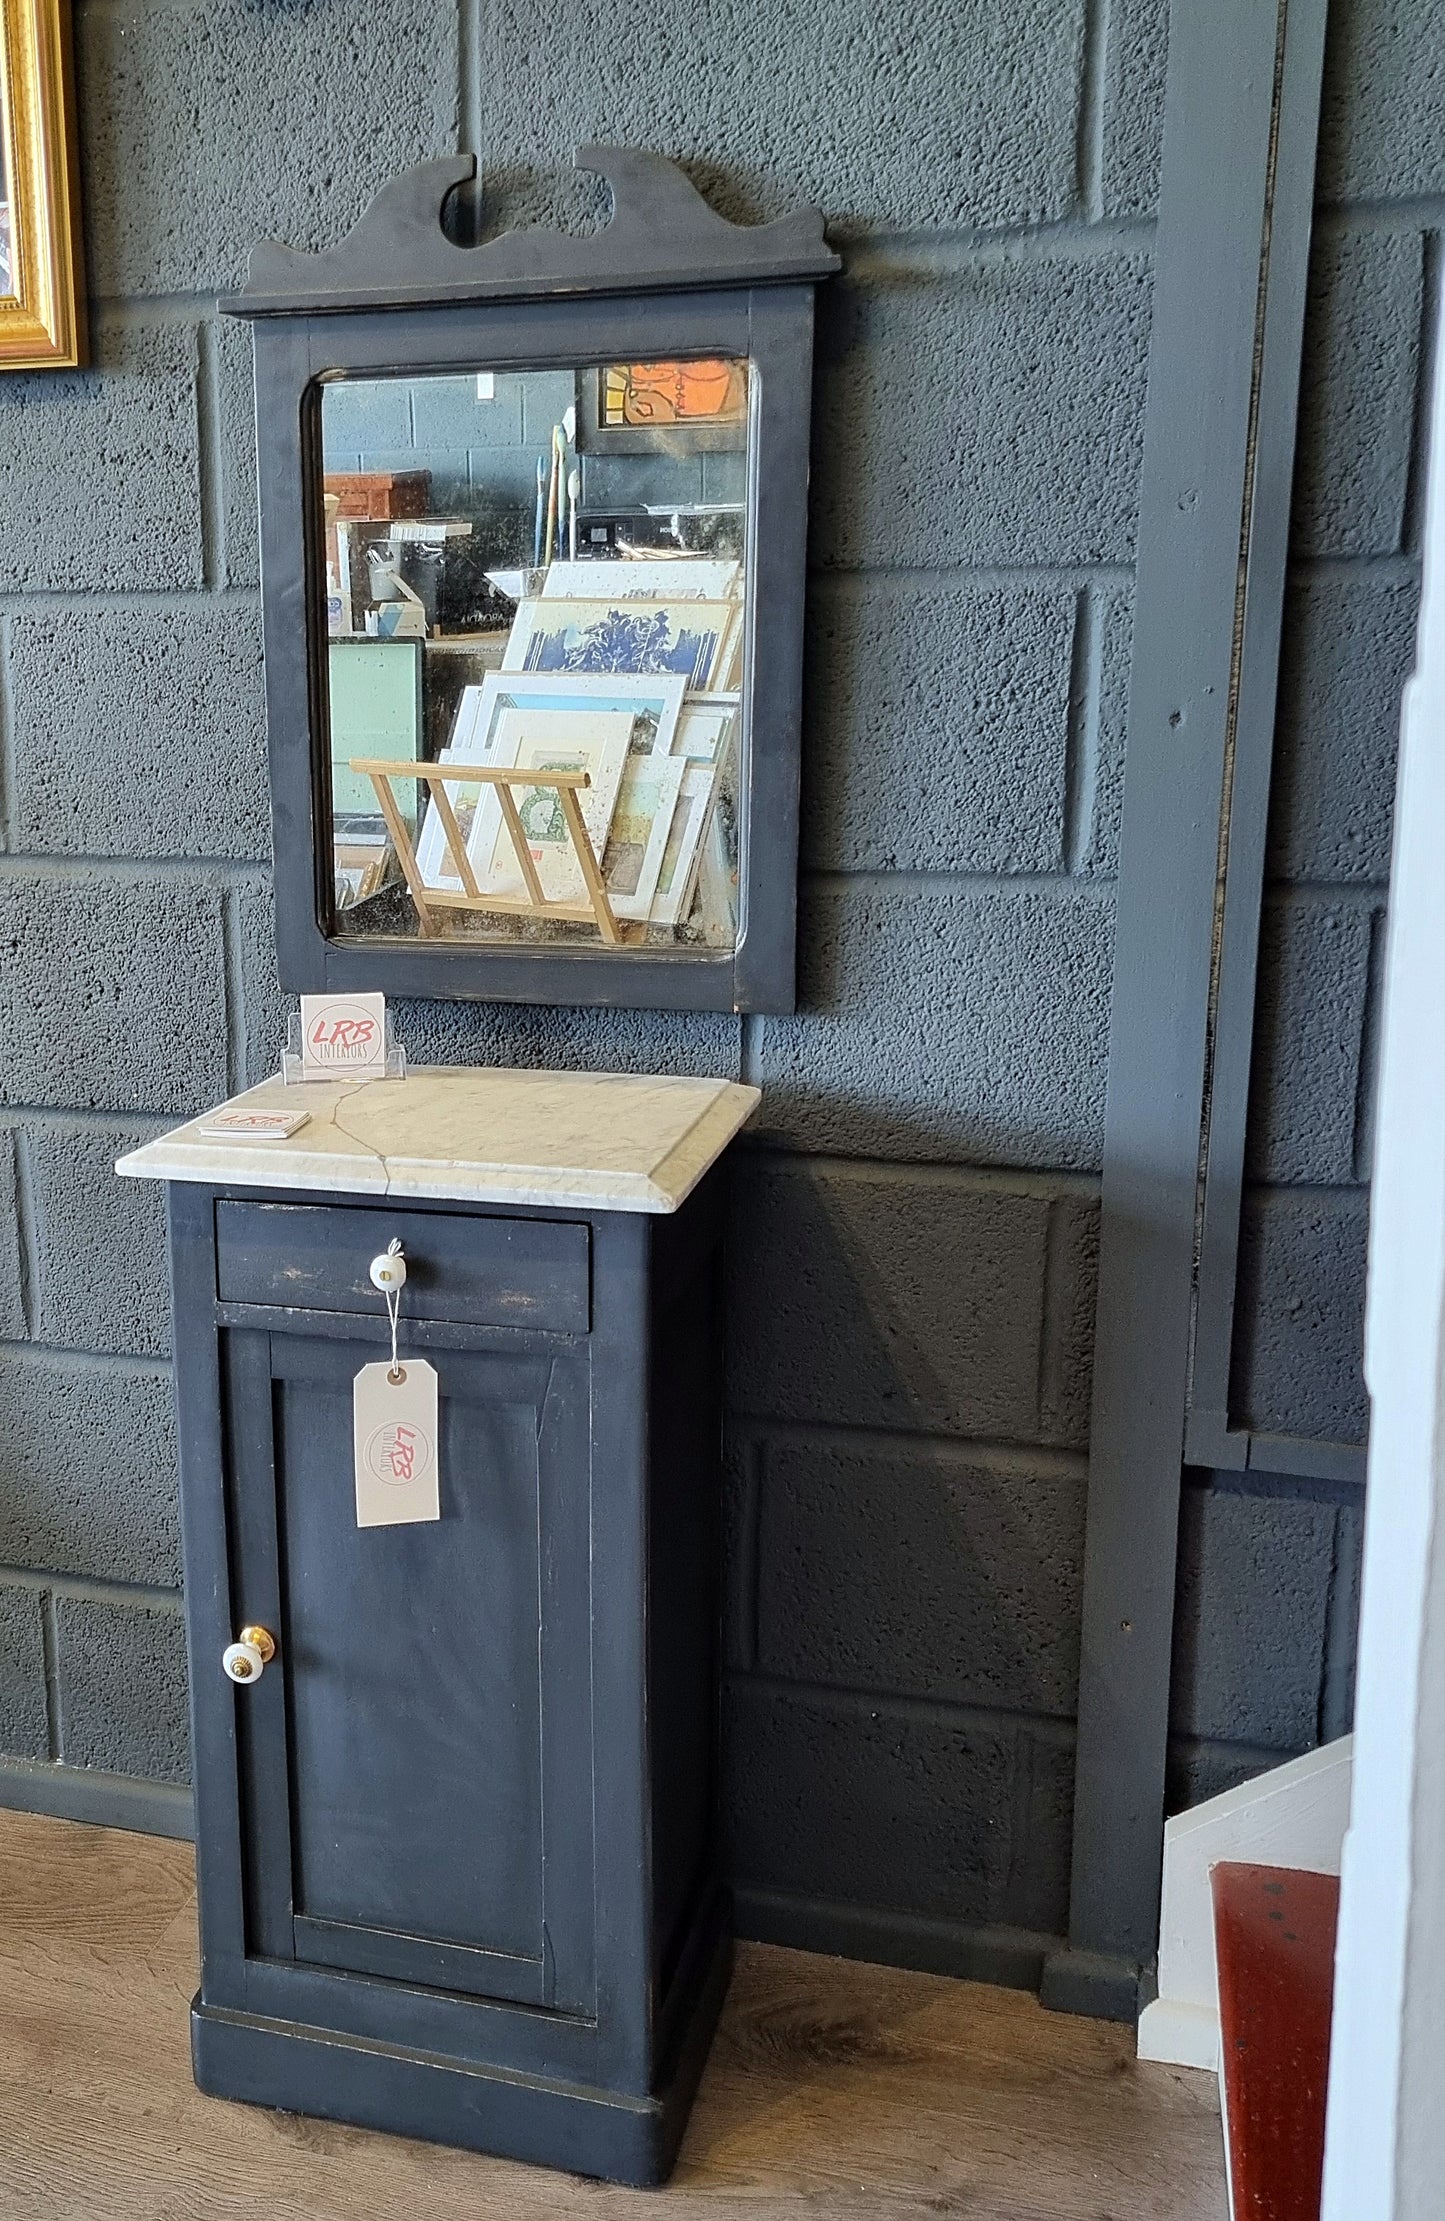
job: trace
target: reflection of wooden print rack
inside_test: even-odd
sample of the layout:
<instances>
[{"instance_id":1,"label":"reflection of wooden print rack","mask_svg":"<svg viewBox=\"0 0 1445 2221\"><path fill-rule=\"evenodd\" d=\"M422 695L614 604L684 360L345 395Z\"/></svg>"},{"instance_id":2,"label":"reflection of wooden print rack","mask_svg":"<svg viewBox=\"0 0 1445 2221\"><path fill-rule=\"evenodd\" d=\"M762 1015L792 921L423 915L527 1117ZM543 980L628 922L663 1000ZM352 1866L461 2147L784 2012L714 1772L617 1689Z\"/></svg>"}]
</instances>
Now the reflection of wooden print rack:
<instances>
[{"instance_id":1,"label":"reflection of wooden print rack","mask_svg":"<svg viewBox=\"0 0 1445 2221\"><path fill-rule=\"evenodd\" d=\"M370 777L418 914L421 933L432 937L440 929L434 912L444 909L513 913L593 923L604 941L617 946L623 940L581 812L577 791L591 785L586 771L533 771L452 763L447 765L353 758L348 768ZM488 895L479 888L446 787L448 782L494 787L527 893L521 897ZM513 787L555 789L588 896L585 902L553 900L544 893L512 793ZM408 830L391 787L398 780L422 781L429 787L440 817L451 866L461 883L459 891L426 886Z\"/></svg>"}]
</instances>

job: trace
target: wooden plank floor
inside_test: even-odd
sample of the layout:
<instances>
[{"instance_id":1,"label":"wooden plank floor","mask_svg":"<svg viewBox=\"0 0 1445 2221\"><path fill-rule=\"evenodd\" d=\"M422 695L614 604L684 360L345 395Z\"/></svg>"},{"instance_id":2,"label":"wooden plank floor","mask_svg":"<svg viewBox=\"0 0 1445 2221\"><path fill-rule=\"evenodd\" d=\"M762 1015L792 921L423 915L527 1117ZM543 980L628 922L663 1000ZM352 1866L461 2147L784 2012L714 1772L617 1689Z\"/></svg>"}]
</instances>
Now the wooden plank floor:
<instances>
[{"instance_id":1,"label":"wooden plank floor","mask_svg":"<svg viewBox=\"0 0 1445 2221\"><path fill-rule=\"evenodd\" d=\"M1135 2063L1127 2031L1048 2013L1020 1994L757 1946L743 1947L725 2018L672 2186L641 2193L202 2098L189 2079L187 2006L195 1981L193 1867L189 1847L0 1811L0 2215L7 2221L324 2221L362 2215L414 2221L680 2221L780 2221L952 2215L999 2221L1224 2221L1222 2149L1212 2076Z\"/></svg>"}]
</instances>

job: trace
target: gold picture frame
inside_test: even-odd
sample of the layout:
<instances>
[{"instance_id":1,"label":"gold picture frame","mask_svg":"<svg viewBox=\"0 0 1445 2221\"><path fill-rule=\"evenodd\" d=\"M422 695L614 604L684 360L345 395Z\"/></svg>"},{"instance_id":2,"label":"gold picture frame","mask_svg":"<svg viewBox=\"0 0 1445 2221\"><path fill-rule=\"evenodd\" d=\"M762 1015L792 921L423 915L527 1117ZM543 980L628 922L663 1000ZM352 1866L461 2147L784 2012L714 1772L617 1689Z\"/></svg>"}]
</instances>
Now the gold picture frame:
<instances>
[{"instance_id":1,"label":"gold picture frame","mask_svg":"<svg viewBox=\"0 0 1445 2221\"><path fill-rule=\"evenodd\" d=\"M86 329L69 0L0 0L0 370L74 367L85 359Z\"/></svg>"}]
</instances>

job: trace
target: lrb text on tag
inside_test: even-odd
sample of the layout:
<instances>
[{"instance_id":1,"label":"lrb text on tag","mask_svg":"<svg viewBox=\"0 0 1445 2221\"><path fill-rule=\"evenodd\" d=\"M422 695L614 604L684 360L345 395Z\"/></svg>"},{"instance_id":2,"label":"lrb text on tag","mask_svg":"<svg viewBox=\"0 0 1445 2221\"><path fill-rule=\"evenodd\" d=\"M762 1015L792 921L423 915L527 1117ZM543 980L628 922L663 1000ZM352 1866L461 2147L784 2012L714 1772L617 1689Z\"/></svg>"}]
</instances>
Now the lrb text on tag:
<instances>
[{"instance_id":1,"label":"lrb text on tag","mask_svg":"<svg viewBox=\"0 0 1445 2221\"><path fill-rule=\"evenodd\" d=\"M439 1520L438 1380L434 1367L426 1361L409 1357L393 1365L383 1362L363 1366L354 1380L354 1451L357 1526L369 1527Z\"/></svg>"}]
</instances>

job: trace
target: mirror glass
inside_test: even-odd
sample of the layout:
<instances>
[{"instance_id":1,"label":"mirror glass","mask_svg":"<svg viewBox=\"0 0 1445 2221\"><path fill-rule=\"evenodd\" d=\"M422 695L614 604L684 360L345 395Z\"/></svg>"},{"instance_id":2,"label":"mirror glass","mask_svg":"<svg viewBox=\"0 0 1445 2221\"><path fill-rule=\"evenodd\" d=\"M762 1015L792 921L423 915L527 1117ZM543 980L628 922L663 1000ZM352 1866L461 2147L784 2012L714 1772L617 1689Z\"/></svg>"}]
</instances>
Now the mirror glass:
<instances>
[{"instance_id":1,"label":"mirror glass","mask_svg":"<svg viewBox=\"0 0 1445 2221\"><path fill-rule=\"evenodd\" d=\"M317 821L330 830L328 931L339 938L427 938L732 953L738 935L740 711L745 655L749 419L755 380L746 360L712 359L323 380L320 392L329 798Z\"/></svg>"}]
</instances>

